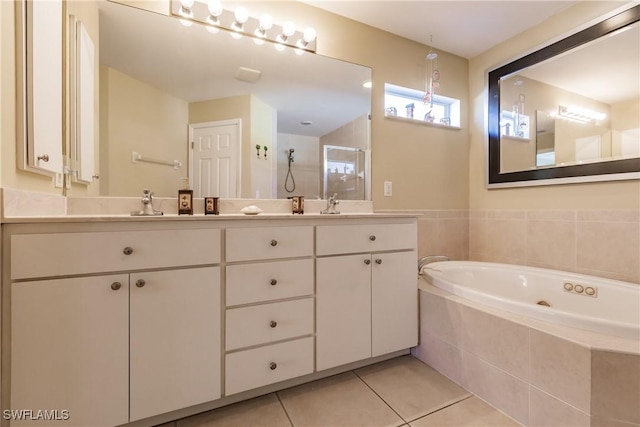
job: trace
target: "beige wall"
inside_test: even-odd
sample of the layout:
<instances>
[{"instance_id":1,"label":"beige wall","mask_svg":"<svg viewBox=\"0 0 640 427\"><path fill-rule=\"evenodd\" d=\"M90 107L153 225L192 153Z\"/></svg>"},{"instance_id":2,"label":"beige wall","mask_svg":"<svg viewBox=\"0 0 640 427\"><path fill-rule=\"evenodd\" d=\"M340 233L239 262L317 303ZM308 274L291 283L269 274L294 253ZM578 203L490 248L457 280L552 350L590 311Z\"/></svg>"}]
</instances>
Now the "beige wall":
<instances>
[{"instance_id":1,"label":"beige wall","mask_svg":"<svg viewBox=\"0 0 640 427\"><path fill-rule=\"evenodd\" d=\"M187 102L169 95L112 68L101 67L101 105L103 124L102 164L100 181L104 191L101 195L120 196L138 196L142 194L142 189L150 189L157 196L171 197L177 195L177 190L182 187L180 177L186 177L188 172L187 152L188 110ZM132 152L137 152L142 156L162 160L179 160L183 165L181 169L177 170L169 166L146 163L131 163Z\"/></svg>"},{"instance_id":2,"label":"beige wall","mask_svg":"<svg viewBox=\"0 0 640 427\"><path fill-rule=\"evenodd\" d=\"M553 39L564 35L587 22L594 20L625 3L619 2L582 2L544 22L544 23L505 42L472 59L469 65L470 97L472 103L470 107L472 112L469 168L469 201L471 209L601 209L638 209L640 205L640 181L590 183L506 189L486 190L487 104L487 72L520 56L525 52L529 52Z\"/></svg>"},{"instance_id":3,"label":"beige wall","mask_svg":"<svg viewBox=\"0 0 640 427\"><path fill-rule=\"evenodd\" d=\"M277 113L275 109L255 96L251 96L251 130L249 143L253 150L247 150L243 156L251 159L249 170L250 188L247 197L272 198L276 198L276 194L272 192L275 176L277 172L275 167L273 167L276 161L275 155L278 150L276 133L277 123ZM262 147L267 147L267 155L264 160L264 149L261 150L262 157L254 156L256 144Z\"/></svg>"},{"instance_id":4,"label":"beige wall","mask_svg":"<svg viewBox=\"0 0 640 427\"><path fill-rule=\"evenodd\" d=\"M616 156L627 153L622 153L622 133L626 131L632 133L635 129L636 135L640 134L640 99L633 99L614 104L611 106L612 116L612 155ZM638 147L638 154L640 154L640 147Z\"/></svg>"}]
</instances>

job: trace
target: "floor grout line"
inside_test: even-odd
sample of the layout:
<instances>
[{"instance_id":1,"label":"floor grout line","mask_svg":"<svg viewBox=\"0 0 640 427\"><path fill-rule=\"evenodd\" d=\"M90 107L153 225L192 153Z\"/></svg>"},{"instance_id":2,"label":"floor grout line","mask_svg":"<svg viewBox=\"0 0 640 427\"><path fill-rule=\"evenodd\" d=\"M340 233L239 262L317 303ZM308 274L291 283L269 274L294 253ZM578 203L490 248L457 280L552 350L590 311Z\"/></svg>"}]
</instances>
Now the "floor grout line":
<instances>
[{"instance_id":1,"label":"floor grout line","mask_svg":"<svg viewBox=\"0 0 640 427\"><path fill-rule=\"evenodd\" d=\"M286 416L291 426L291 427L295 427L295 425L292 420L290 416L287 411L285 406L281 399L281 398L278 392L273 393L275 394Z\"/></svg>"},{"instance_id":2,"label":"floor grout line","mask_svg":"<svg viewBox=\"0 0 640 427\"><path fill-rule=\"evenodd\" d=\"M386 405L403 421L403 425L409 423L388 403L360 376L358 374L354 369L352 373L363 383Z\"/></svg>"}]
</instances>

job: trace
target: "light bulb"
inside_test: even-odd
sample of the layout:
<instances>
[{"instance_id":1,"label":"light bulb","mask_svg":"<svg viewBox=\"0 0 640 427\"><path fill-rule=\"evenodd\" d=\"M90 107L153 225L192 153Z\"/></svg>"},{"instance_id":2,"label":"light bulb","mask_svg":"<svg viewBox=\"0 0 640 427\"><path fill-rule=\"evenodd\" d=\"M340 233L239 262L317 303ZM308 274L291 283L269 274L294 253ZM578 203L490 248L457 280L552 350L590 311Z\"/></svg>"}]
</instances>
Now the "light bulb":
<instances>
[{"instance_id":1,"label":"light bulb","mask_svg":"<svg viewBox=\"0 0 640 427\"><path fill-rule=\"evenodd\" d=\"M208 4L208 10L211 16L215 17L219 17L222 14L223 10L221 2L217 0L210 0Z\"/></svg>"},{"instance_id":2,"label":"light bulb","mask_svg":"<svg viewBox=\"0 0 640 427\"><path fill-rule=\"evenodd\" d=\"M240 24L244 24L248 19L249 15L247 9L241 6L240 6L235 9L234 15L235 17L235 21Z\"/></svg>"},{"instance_id":3,"label":"light bulb","mask_svg":"<svg viewBox=\"0 0 640 427\"><path fill-rule=\"evenodd\" d=\"M267 31L272 28L273 24L273 19L270 14L265 14L260 17L259 23L260 21L260 28L264 30L265 31Z\"/></svg>"},{"instance_id":4,"label":"light bulb","mask_svg":"<svg viewBox=\"0 0 640 427\"><path fill-rule=\"evenodd\" d=\"M190 10L193 6L195 2L195 0L180 0L180 3L183 9L188 10Z\"/></svg>"},{"instance_id":5,"label":"light bulb","mask_svg":"<svg viewBox=\"0 0 640 427\"><path fill-rule=\"evenodd\" d=\"M316 32L313 28L309 27L304 30L303 36L303 40L307 43L309 43L316 39Z\"/></svg>"},{"instance_id":6,"label":"light bulb","mask_svg":"<svg viewBox=\"0 0 640 427\"><path fill-rule=\"evenodd\" d=\"M285 22L282 28L282 35L288 37L292 36L295 32L295 25L290 21L286 21L288 22Z\"/></svg>"}]
</instances>

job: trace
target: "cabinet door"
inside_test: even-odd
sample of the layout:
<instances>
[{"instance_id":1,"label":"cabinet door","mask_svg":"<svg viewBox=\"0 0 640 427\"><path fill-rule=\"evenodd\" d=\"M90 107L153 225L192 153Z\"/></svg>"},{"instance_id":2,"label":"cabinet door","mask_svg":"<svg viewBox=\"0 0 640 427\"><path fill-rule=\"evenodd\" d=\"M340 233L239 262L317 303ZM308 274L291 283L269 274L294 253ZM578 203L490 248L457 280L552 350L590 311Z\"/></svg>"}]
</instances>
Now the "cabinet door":
<instances>
[{"instance_id":1,"label":"cabinet door","mask_svg":"<svg viewBox=\"0 0 640 427\"><path fill-rule=\"evenodd\" d=\"M133 421L220 398L221 380L221 359L220 330L221 326L220 267L207 267L130 274L130 391L131 395L130 418Z\"/></svg>"},{"instance_id":2,"label":"cabinet door","mask_svg":"<svg viewBox=\"0 0 640 427\"><path fill-rule=\"evenodd\" d=\"M321 370L368 358L371 354L371 257L367 254L322 258L317 258L316 311L316 370Z\"/></svg>"},{"instance_id":3,"label":"cabinet door","mask_svg":"<svg viewBox=\"0 0 640 427\"><path fill-rule=\"evenodd\" d=\"M416 251L405 252L374 254L372 260L372 356L382 355L391 352L408 348L417 345L418 333L418 307L417 296L418 298L416 263Z\"/></svg>"},{"instance_id":4,"label":"cabinet door","mask_svg":"<svg viewBox=\"0 0 640 427\"><path fill-rule=\"evenodd\" d=\"M69 419L55 425L119 425L128 422L129 399L128 390L128 310L128 275L116 275L14 283L11 288L11 400L9 408L18 409L68 410ZM52 421L42 420L39 425L50 425ZM57 413L58 417L64 418L64 413Z\"/></svg>"}]
</instances>

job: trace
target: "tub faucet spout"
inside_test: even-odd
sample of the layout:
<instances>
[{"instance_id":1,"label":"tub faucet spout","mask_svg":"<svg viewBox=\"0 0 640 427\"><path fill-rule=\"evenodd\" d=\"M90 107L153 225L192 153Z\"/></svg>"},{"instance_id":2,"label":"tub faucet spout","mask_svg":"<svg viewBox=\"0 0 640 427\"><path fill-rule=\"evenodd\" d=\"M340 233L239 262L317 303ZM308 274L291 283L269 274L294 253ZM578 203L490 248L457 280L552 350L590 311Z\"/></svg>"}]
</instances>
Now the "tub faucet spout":
<instances>
[{"instance_id":1,"label":"tub faucet spout","mask_svg":"<svg viewBox=\"0 0 640 427\"><path fill-rule=\"evenodd\" d=\"M451 259L446 256L440 255L429 255L431 256L426 256L419 259L418 264L418 274L421 274L422 272L423 267L430 263L442 261L448 261Z\"/></svg>"}]
</instances>

